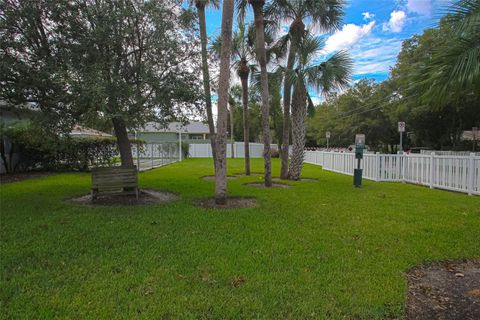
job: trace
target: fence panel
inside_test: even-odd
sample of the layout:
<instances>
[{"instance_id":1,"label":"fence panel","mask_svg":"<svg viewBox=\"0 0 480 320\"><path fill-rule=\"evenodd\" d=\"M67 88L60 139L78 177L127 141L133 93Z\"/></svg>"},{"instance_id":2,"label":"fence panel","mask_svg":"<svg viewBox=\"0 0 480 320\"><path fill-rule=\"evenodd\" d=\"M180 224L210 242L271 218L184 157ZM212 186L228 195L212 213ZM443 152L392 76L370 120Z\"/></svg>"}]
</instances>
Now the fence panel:
<instances>
[{"instance_id":1,"label":"fence panel","mask_svg":"<svg viewBox=\"0 0 480 320\"><path fill-rule=\"evenodd\" d=\"M480 157L472 153L468 156L443 155L427 154L365 154L361 166L363 170L363 178L378 181L401 181L428 186L432 188L435 188L480 195ZM306 151L305 156L305 162L322 166L323 169L344 174L352 175L355 165L354 153L346 152Z\"/></svg>"},{"instance_id":2,"label":"fence panel","mask_svg":"<svg viewBox=\"0 0 480 320\"><path fill-rule=\"evenodd\" d=\"M179 142L165 142L163 143L149 143L138 146L137 144L132 145L132 155L135 163L140 172L142 171L158 167L178 161L179 161Z\"/></svg>"},{"instance_id":3,"label":"fence panel","mask_svg":"<svg viewBox=\"0 0 480 320\"><path fill-rule=\"evenodd\" d=\"M193 158L208 158L212 157L211 146L208 142L204 144L189 144L189 156ZM249 150L251 158L263 158L263 144L259 143L249 143ZM237 158L244 158L244 142L234 142L234 156ZM231 143L227 143L227 157L231 158L232 147ZM277 150L277 146L272 144L271 147L272 150Z\"/></svg>"}]
</instances>

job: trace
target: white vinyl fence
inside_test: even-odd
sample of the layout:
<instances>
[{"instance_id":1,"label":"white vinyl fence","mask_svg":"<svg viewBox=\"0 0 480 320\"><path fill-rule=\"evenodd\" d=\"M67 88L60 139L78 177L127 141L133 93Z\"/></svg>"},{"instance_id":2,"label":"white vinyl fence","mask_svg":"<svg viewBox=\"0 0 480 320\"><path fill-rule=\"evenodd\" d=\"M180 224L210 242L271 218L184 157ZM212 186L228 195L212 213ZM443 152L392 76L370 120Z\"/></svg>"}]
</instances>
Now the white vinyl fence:
<instances>
[{"instance_id":1,"label":"white vinyl fence","mask_svg":"<svg viewBox=\"0 0 480 320\"><path fill-rule=\"evenodd\" d=\"M468 156L408 154L364 154L361 166L363 170L363 178L376 181L397 181L406 182L428 186L431 188L435 188L480 195L480 157L472 153ZM353 175L353 170L356 164L354 153L347 153L316 151L305 151L305 162L322 166L323 169L340 173L345 174Z\"/></svg>"},{"instance_id":2,"label":"white vinyl fence","mask_svg":"<svg viewBox=\"0 0 480 320\"><path fill-rule=\"evenodd\" d=\"M179 142L165 142L163 143L149 143L141 145L137 150L137 145L132 145L132 155L134 159L134 162L137 167L139 171L142 171L158 167L175 162L180 160L179 147Z\"/></svg>"},{"instance_id":3,"label":"white vinyl fence","mask_svg":"<svg viewBox=\"0 0 480 320\"><path fill-rule=\"evenodd\" d=\"M208 158L212 157L212 151L211 146L208 142L204 144L189 144L189 157L196 158ZM263 157L263 144L259 143L249 143L250 158L259 158ZM239 158L244 158L244 142L234 142L233 147L234 157ZM227 157L231 158L232 148L232 144L227 142ZM272 150L277 150L277 144L272 144L271 147Z\"/></svg>"}]
</instances>

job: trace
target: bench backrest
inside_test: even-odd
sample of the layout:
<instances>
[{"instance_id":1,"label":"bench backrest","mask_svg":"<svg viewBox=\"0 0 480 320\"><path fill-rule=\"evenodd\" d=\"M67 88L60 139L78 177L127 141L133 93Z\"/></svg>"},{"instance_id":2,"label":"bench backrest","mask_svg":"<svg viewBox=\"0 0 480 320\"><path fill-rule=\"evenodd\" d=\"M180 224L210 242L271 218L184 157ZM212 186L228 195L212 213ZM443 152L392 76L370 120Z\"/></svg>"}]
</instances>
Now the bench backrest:
<instances>
[{"instance_id":1,"label":"bench backrest","mask_svg":"<svg viewBox=\"0 0 480 320\"><path fill-rule=\"evenodd\" d=\"M121 190L125 188L137 188L138 182L138 176L136 167L131 168L117 167L102 167L98 168L92 168L92 189L95 189L100 192L115 192Z\"/></svg>"}]
</instances>

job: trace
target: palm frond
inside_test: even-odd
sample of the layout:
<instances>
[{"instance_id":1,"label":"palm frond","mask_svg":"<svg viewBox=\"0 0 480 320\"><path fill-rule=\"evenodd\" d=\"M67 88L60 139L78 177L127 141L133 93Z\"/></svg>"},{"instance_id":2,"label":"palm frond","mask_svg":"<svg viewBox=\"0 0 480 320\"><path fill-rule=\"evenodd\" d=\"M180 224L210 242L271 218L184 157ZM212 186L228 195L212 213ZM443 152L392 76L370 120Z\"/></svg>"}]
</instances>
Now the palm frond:
<instances>
[{"instance_id":1,"label":"palm frond","mask_svg":"<svg viewBox=\"0 0 480 320\"><path fill-rule=\"evenodd\" d=\"M343 50L334 54L327 60L315 66L308 67L305 71L306 82L310 85L314 86L318 92L325 94L333 90L340 90L348 86L351 80L351 76L353 67L353 62L347 51Z\"/></svg>"},{"instance_id":2,"label":"palm frond","mask_svg":"<svg viewBox=\"0 0 480 320\"><path fill-rule=\"evenodd\" d=\"M447 14L445 20L453 26L453 30L456 34L461 36L463 35L470 34L473 32L478 32L480 29L480 0L461 0L454 3L449 7L447 8L446 13Z\"/></svg>"}]
</instances>

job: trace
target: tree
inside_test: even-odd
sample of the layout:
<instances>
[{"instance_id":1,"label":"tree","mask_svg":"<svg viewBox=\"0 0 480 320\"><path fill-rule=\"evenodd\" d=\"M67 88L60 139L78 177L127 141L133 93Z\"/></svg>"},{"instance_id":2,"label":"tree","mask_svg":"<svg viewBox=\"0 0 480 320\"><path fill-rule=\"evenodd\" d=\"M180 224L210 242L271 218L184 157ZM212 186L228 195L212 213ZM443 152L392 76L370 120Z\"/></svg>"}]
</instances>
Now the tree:
<instances>
[{"instance_id":1,"label":"tree","mask_svg":"<svg viewBox=\"0 0 480 320\"><path fill-rule=\"evenodd\" d=\"M396 63L387 82L393 95L397 100L392 111L392 115L407 122L409 134L412 138L412 143L418 146L427 147L432 147L436 149L447 148L459 148L461 144L461 138L463 131L479 125L480 121L478 109L480 102L479 88L473 83L460 86L453 85L437 92L438 87L449 82L439 81L438 76L450 67L437 66L434 73L432 68L437 65L438 57L443 55L439 48L446 50L455 47L457 40L448 16L441 20L439 27L425 30L422 35L418 35L404 41Z\"/></svg>"},{"instance_id":2,"label":"tree","mask_svg":"<svg viewBox=\"0 0 480 320\"><path fill-rule=\"evenodd\" d=\"M200 97L197 92L196 61L197 52L191 49L196 40L190 18L181 8L181 3L163 0L146 1L142 0L94 0L75 2L64 0L52 1L25 1L11 0L2 2L0 9L1 16L2 44L0 69L2 86L1 98L15 105L31 100L42 111L48 124L68 133L74 122L80 122L85 117L107 118L113 125L120 152L122 166L134 166L127 129L142 126L148 121L166 122L182 114L186 109L199 104Z\"/></svg>"},{"instance_id":3,"label":"tree","mask_svg":"<svg viewBox=\"0 0 480 320\"><path fill-rule=\"evenodd\" d=\"M451 37L444 43L439 43L433 52L432 59L428 61L420 71L416 81L420 88L424 90L423 97L438 102L443 100L452 98L452 93L456 93L456 96L463 95L466 90L474 90L480 92L480 0L460 0L451 5L446 15L440 22L440 29L449 33Z\"/></svg>"},{"instance_id":4,"label":"tree","mask_svg":"<svg viewBox=\"0 0 480 320\"><path fill-rule=\"evenodd\" d=\"M203 85L205 98L205 103L211 143L212 151L212 155L215 163L216 152L215 139L215 128L213 116L212 111L212 107L210 83L210 79L208 61L208 54L207 50L208 40L206 29L206 24L205 11L206 7L210 6L215 8L219 8L219 0L189 0L191 4L195 4L198 13L200 34L201 45L202 65Z\"/></svg>"},{"instance_id":5,"label":"tree","mask_svg":"<svg viewBox=\"0 0 480 320\"><path fill-rule=\"evenodd\" d=\"M221 36L220 73L219 78L218 101L218 119L216 141L217 153L215 169L215 202L220 205L225 204L226 200L227 179L226 174L226 141L227 119L227 108L229 97L230 71L230 62L232 35L232 31L234 4L233 0L223 0Z\"/></svg>"},{"instance_id":6,"label":"tree","mask_svg":"<svg viewBox=\"0 0 480 320\"><path fill-rule=\"evenodd\" d=\"M270 21L274 21L278 23L281 21L291 21L288 34L282 37L278 41L277 46L281 47L283 51L288 51L286 66L287 73L292 73L300 42L307 34L305 23L304 21L308 21L311 27L319 29L327 32L337 28L340 24L343 16L343 12L344 0L300 0L296 1L280 0L275 0L270 3L266 9L266 15ZM283 134L282 141L283 143L281 155L282 160L280 177L283 179L288 179L288 167L289 147L290 139L289 135L290 129L290 112L292 84L287 76L283 84Z\"/></svg>"},{"instance_id":7,"label":"tree","mask_svg":"<svg viewBox=\"0 0 480 320\"><path fill-rule=\"evenodd\" d=\"M245 15L247 4L250 4L253 10L254 16L256 50L256 58L260 67L262 107L262 118L263 140L264 148L263 152L264 162L264 182L266 187L272 187L271 158L271 141L269 111L270 103L269 98L270 98L268 85L267 56L265 42L265 33L264 14L263 9L265 2L264 0L239 0L239 15L242 21L243 21Z\"/></svg>"},{"instance_id":8,"label":"tree","mask_svg":"<svg viewBox=\"0 0 480 320\"><path fill-rule=\"evenodd\" d=\"M248 108L249 100L249 76L251 73L251 69L254 68L251 62L254 58L254 35L253 33L254 29L249 27L249 25L245 25L243 21L239 21L238 30L233 33L232 44L232 49L231 56L234 68L241 81L243 113L243 130L244 150L245 172L246 176L250 175L249 137L249 112ZM218 37L213 43L212 48L216 56L219 56L221 47L221 38Z\"/></svg>"},{"instance_id":9,"label":"tree","mask_svg":"<svg viewBox=\"0 0 480 320\"><path fill-rule=\"evenodd\" d=\"M288 77L293 84L292 109L292 138L293 142L292 151L291 162L288 174L289 178L293 180L299 180L303 166L305 142L305 121L307 106L308 87L312 87L319 92L325 94L334 90L339 90L346 87L349 83L353 63L346 51L339 51L320 64L315 64L314 60L321 48L321 43L319 39L308 35L300 41L298 49L298 59L293 72L286 71L285 77Z\"/></svg>"}]
</instances>

